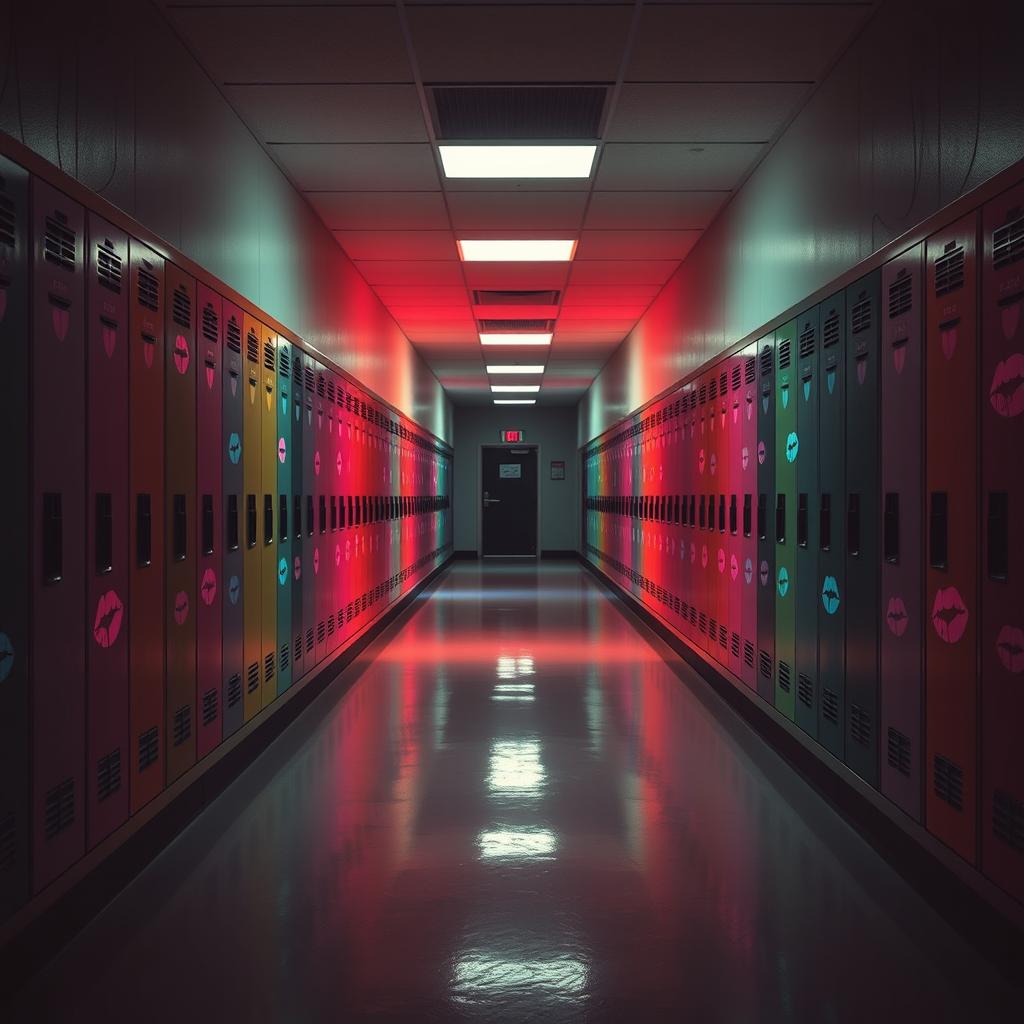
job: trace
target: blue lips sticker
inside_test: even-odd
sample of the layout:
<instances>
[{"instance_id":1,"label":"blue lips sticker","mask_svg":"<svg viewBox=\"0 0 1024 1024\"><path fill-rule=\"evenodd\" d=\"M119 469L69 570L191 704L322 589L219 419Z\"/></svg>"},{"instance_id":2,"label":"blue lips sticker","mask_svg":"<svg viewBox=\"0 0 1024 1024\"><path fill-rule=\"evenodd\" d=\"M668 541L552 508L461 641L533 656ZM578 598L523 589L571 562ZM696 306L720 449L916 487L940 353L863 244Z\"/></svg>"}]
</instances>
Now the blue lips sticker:
<instances>
[{"instance_id":1,"label":"blue lips sticker","mask_svg":"<svg viewBox=\"0 0 1024 1024\"><path fill-rule=\"evenodd\" d=\"M781 397L783 410L784 409L788 408L789 396L789 385L785 384L781 386Z\"/></svg>"},{"instance_id":2,"label":"blue lips sticker","mask_svg":"<svg viewBox=\"0 0 1024 1024\"><path fill-rule=\"evenodd\" d=\"M835 368L831 368L826 371L826 380L828 392L831 396L834 392L836 380L836 372Z\"/></svg>"},{"instance_id":3,"label":"blue lips sticker","mask_svg":"<svg viewBox=\"0 0 1024 1024\"><path fill-rule=\"evenodd\" d=\"M15 656L13 646L9 637L6 633L0 633L0 682L6 679L13 667Z\"/></svg>"},{"instance_id":4,"label":"blue lips sticker","mask_svg":"<svg viewBox=\"0 0 1024 1024\"><path fill-rule=\"evenodd\" d=\"M279 584L283 586L287 582L289 574L289 568L287 559L282 557L279 562L278 572Z\"/></svg>"},{"instance_id":5,"label":"blue lips sticker","mask_svg":"<svg viewBox=\"0 0 1024 1024\"><path fill-rule=\"evenodd\" d=\"M789 588L789 576L787 568L784 566L778 570L777 586L780 597L785 597Z\"/></svg>"},{"instance_id":6,"label":"blue lips sticker","mask_svg":"<svg viewBox=\"0 0 1024 1024\"><path fill-rule=\"evenodd\" d=\"M827 614L834 615L838 610L840 603L840 597L838 583L834 575L827 575L824 579L821 595L823 606Z\"/></svg>"},{"instance_id":7,"label":"blue lips sticker","mask_svg":"<svg viewBox=\"0 0 1024 1024\"><path fill-rule=\"evenodd\" d=\"M793 463L797 457L799 449L799 440L796 432L790 432L787 438L786 447L786 457L788 462Z\"/></svg>"},{"instance_id":8,"label":"blue lips sticker","mask_svg":"<svg viewBox=\"0 0 1024 1024\"><path fill-rule=\"evenodd\" d=\"M232 432L229 438L227 451L229 459L232 464L238 464L241 456L241 441L237 432Z\"/></svg>"},{"instance_id":9,"label":"blue lips sticker","mask_svg":"<svg viewBox=\"0 0 1024 1024\"><path fill-rule=\"evenodd\" d=\"M805 401L809 401L810 394L811 390L811 381L812 380L808 379L803 382L803 394Z\"/></svg>"},{"instance_id":10,"label":"blue lips sticker","mask_svg":"<svg viewBox=\"0 0 1024 1024\"><path fill-rule=\"evenodd\" d=\"M240 582L237 574L230 577L228 585L228 594L231 605L237 605L240 594Z\"/></svg>"}]
</instances>

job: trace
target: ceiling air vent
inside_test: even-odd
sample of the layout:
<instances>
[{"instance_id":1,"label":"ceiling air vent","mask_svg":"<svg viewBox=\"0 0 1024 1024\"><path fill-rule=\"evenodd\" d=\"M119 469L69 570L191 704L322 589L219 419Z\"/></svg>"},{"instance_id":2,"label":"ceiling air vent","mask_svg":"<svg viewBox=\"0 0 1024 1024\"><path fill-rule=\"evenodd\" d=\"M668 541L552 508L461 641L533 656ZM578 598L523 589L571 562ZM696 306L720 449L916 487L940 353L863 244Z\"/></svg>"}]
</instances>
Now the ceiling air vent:
<instances>
[{"instance_id":1,"label":"ceiling air vent","mask_svg":"<svg viewBox=\"0 0 1024 1024\"><path fill-rule=\"evenodd\" d=\"M598 138L607 90L605 86L435 86L430 89L438 140L537 140L541 139L590 140Z\"/></svg>"},{"instance_id":2,"label":"ceiling air vent","mask_svg":"<svg viewBox=\"0 0 1024 1024\"><path fill-rule=\"evenodd\" d=\"M531 331L548 332L553 329L553 321L545 319L481 319L479 323L480 330L485 332L520 331Z\"/></svg>"},{"instance_id":3,"label":"ceiling air vent","mask_svg":"<svg viewBox=\"0 0 1024 1024\"><path fill-rule=\"evenodd\" d=\"M560 298L560 292L556 290L552 291L516 291L474 290L474 305L499 305L503 306L516 305L532 306L537 305L558 305Z\"/></svg>"}]
</instances>

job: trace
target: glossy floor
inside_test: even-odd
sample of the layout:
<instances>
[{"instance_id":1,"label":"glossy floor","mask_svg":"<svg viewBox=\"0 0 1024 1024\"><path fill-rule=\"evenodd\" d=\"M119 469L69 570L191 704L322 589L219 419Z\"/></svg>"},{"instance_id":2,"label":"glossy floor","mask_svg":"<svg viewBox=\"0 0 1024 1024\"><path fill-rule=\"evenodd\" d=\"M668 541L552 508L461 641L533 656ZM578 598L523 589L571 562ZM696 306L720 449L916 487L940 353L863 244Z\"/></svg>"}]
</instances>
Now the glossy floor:
<instances>
[{"instance_id":1,"label":"glossy floor","mask_svg":"<svg viewBox=\"0 0 1024 1024\"><path fill-rule=\"evenodd\" d=\"M375 644L37 979L23 999L19 1019L116 1022L567 1021L985 1021L1005 1019L990 1001L1005 997L997 978L847 826L699 681L574 564L508 568L461 563Z\"/></svg>"}]
</instances>

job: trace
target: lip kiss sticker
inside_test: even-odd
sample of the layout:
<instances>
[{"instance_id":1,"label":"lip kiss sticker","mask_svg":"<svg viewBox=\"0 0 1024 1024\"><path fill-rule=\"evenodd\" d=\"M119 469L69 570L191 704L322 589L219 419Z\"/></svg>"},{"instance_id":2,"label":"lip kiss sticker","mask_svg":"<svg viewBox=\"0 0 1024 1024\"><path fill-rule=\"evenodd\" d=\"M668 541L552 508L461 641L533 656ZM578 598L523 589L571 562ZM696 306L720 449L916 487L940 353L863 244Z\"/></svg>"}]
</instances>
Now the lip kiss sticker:
<instances>
[{"instance_id":1,"label":"lip kiss sticker","mask_svg":"<svg viewBox=\"0 0 1024 1024\"><path fill-rule=\"evenodd\" d=\"M335 550L335 565L340 567L341 557L341 544L337 542Z\"/></svg>"},{"instance_id":2,"label":"lip kiss sticker","mask_svg":"<svg viewBox=\"0 0 1024 1024\"><path fill-rule=\"evenodd\" d=\"M733 582L737 579L739 571L739 564L736 556L732 555L730 562L730 575Z\"/></svg>"},{"instance_id":3,"label":"lip kiss sticker","mask_svg":"<svg viewBox=\"0 0 1024 1024\"><path fill-rule=\"evenodd\" d=\"M0 682L6 679L12 670L15 658L15 654L13 646L9 637L6 633L0 633Z\"/></svg>"},{"instance_id":4,"label":"lip kiss sticker","mask_svg":"<svg viewBox=\"0 0 1024 1024\"><path fill-rule=\"evenodd\" d=\"M703 568L706 568L708 563L708 549L706 544L702 545L701 556L701 564Z\"/></svg>"},{"instance_id":5,"label":"lip kiss sticker","mask_svg":"<svg viewBox=\"0 0 1024 1024\"><path fill-rule=\"evenodd\" d=\"M799 449L799 440L796 432L790 432L787 438L786 447L786 458L788 462L793 463L797 457Z\"/></svg>"},{"instance_id":6,"label":"lip kiss sticker","mask_svg":"<svg viewBox=\"0 0 1024 1024\"><path fill-rule=\"evenodd\" d=\"M996 640L996 650L1002 664L1011 673L1018 674L1024 670L1024 629L1007 625L1000 630Z\"/></svg>"},{"instance_id":7,"label":"lip kiss sticker","mask_svg":"<svg viewBox=\"0 0 1024 1024\"><path fill-rule=\"evenodd\" d=\"M175 595L174 610L174 617L175 621L179 626L183 625L188 616L189 610L189 601L188 596L184 591L180 591Z\"/></svg>"},{"instance_id":8,"label":"lip kiss sticker","mask_svg":"<svg viewBox=\"0 0 1024 1024\"><path fill-rule=\"evenodd\" d=\"M764 464L766 456L766 449L763 441L759 441L757 448L757 458L760 465Z\"/></svg>"},{"instance_id":9,"label":"lip kiss sticker","mask_svg":"<svg viewBox=\"0 0 1024 1024\"><path fill-rule=\"evenodd\" d=\"M700 449L698 453L698 468L700 473L703 474L705 466L705 454L704 449Z\"/></svg>"},{"instance_id":10,"label":"lip kiss sticker","mask_svg":"<svg viewBox=\"0 0 1024 1024\"><path fill-rule=\"evenodd\" d=\"M181 335L176 335L173 351L173 357L176 370L180 375L184 375L188 369L190 361L190 352L187 339Z\"/></svg>"},{"instance_id":11,"label":"lip kiss sticker","mask_svg":"<svg viewBox=\"0 0 1024 1024\"><path fill-rule=\"evenodd\" d=\"M1015 353L1004 361L1000 361L996 367L990 388L990 402L994 410L1000 415L1008 418L1015 417L1024 411L1024 354Z\"/></svg>"},{"instance_id":12,"label":"lip kiss sticker","mask_svg":"<svg viewBox=\"0 0 1024 1024\"><path fill-rule=\"evenodd\" d=\"M342 456L340 452L338 452L336 458L336 470L339 475L342 473L343 463Z\"/></svg>"},{"instance_id":13,"label":"lip kiss sticker","mask_svg":"<svg viewBox=\"0 0 1024 1024\"><path fill-rule=\"evenodd\" d=\"M749 463L749 449L747 446L743 446L741 453L741 465L743 470L747 470Z\"/></svg>"},{"instance_id":14,"label":"lip kiss sticker","mask_svg":"<svg viewBox=\"0 0 1024 1024\"><path fill-rule=\"evenodd\" d=\"M752 418L753 412L753 396L748 394L746 402L746 413L747 419L749 422Z\"/></svg>"},{"instance_id":15,"label":"lip kiss sticker","mask_svg":"<svg viewBox=\"0 0 1024 1024\"><path fill-rule=\"evenodd\" d=\"M314 469L315 475L319 475L320 471L321 464L321 460L319 451L314 452Z\"/></svg>"},{"instance_id":16,"label":"lip kiss sticker","mask_svg":"<svg viewBox=\"0 0 1024 1024\"><path fill-rule=\"evenodd\" d=\"M955 586L940 588L936 593L932 610L932 621L936 634L945 642L952 644L958 642L965 633L969 616L961 595Z\"/></svg>"},{"instance_id":17,"label":"lip kiss sticker","mask_svg":"<svg viewBox=\"0 0 1024 1024\"><path fill-rule=\"evenodd\" d=\"M769 578L769 568L766 560L762 560L759 567L759 578L762 586L766 586Z\"/></svg>"},{"instance_id":18,"label":"lip kiss sticker","mask_svg":"<svg viewBox=\"0 0 1024 1024\"><path fill-rule=\"evenodd\" d=\"M101 322L101 338L104 351L107 357L111 358L115 350L117 338L117 328L106 322Z\"/></svg>"},{"instance_id":19,"label":"lip kiss sticker","mask_svg":"<svg viewBox=\"0 0 1024 1024\"><path fill-rule=\"evenodd\" d=\"M279 583L282 587L288 581L289 575L289 568L287 559L283 557L279 560L278 573Z\"/></svg>"},{"instance_id":20,"label":"lip kiss sticker","mask_svg":"<svg viewBox=\"0 0 1024 1024\"><path fill-rule=\"evenodd\" d=\"M205 570L202 577L200 587L200 593L203 603L208 606L212 605L215 599L217 590L217 585L216 576L213 569L208 567Z\"/></svg>"},{"instance_id":21,"label":"lip kiss sticker","mask_svg":"<svg viewBox=\"0 0 1024 1024\"><path fill-rule=\"evenodd\" d=\"M112 646L118 637L123 620L124 611L123 604L115 590L109 590L98 599L95 613L93 634L96 642L101 648L108 648Z\"/></svg>"},{"instance_id":22,"label":"lip kiss sticker","mask_svg":"<svg viewBox=\"0 0 1024 1024\"><path fill-rule=\"evenodd\" d=\"M240 594L240 582L237 576L233 576L229 579L228 590L228 594L230 602L233 605L237 604Z\"/></svg>"},{"instance_id":23,"label":"lip kiss sticker","mask_svg":"<svg viewBox=\"0 0 1024 1024\"><path fill-rule=\"evenodd\" d=\"M898 596L891 596L888 601L886 613L886 624L892 634L898 638L903 636L909 626L909 615L904 600Z\"/></svg>"},{"instance_id":24,"label":"lip kiss sticker","mask_svg":"<svg viewBox=\"0 0 1024 1024\"><path fill-rule=\"evenodd\" d=\"M228 457L232 464L238 464L241 456L241 441L237 432L231 432L228 443Z\"/></svg>"},{"instance_id":25,"label":"lip kiss sticker","mask_svg":"<svg viewBox=\"0 0 1024 1024\"><path fill-rule=\"evenodd\" d=\"M744 575L745 581L748 585L752 582L753 574L753 568L752 561L749 557L745 560L744 567Z\"/></svg>"},{"instance_id":26,"label":"lip kiss sticker","mask_svg":"<svg viewBox=\"0 0 1024 1024\"><path fill-rule=\"evenodd\" d=\"M300 556L295 556L294 561L293 577L297 582L301 577L301 560Z\"/></svg>"},{"instance_id":27,"label":"lip kiss sticker","mask_svg":"<svg viewBox=\"0 0 1024 1024\"><path fill-rule=\"evenodd\" d=\"M955 352L958 339L957 325L954 323L947 327L940 328L940 343L943 354L947 361L951 360Z\"/></svg>"},{"instance_id":28,"label":"lip kiss sticker","mask_svg":"<svg viewBox=\"0 0 1024 1024\"><path fill-rule=\"evenodd\" d=\"M716 454L712 453L710 457L709 464L710 471L711 475L715 475L717 466L717 458Z\"/></svg>"},{"instance_id":29,"label":"lip kiss sticker","mask_svg":"<svg viewBox=\"0 0 1024 1024\"><path fill-rule=\"evenodd\" d=\"M720 548L718 549L717 562L719 573L723 573L726 565L726 559L724 549Z\"/></svg>"},{"instance_id":30,"label":"lip kiss sticker","mask_svg":"<svg viewBox=\"0 0 1024 1024\"><path fill-rule=\"evenodd\" d=\"M315 548L313 555L313 563L314 575L318 574L319 565L320 561L318 548Z\"/></svg>"},{"instance_id":31,"label":"lip kiss sticker","mask_svg":"<svg viewBox=\"0 0 1024 1024\"><path fill-rule=\"evenodd\" d=\"M287 447L285 439L283 437L279 438L277 452L279 462L283 464L286 462L287 454Z\"/></svg>"},{"instance_id":32,"label":"lip kiss sticker","mask_svg":"<svg viewBox=\"0 0 1024 1024\"><path fill-rule=\"evenodd\" d=\"M787 568L784 566L779 568L777 579L777 584L779 595L782 597L786 596L789 588L789 576Z\"/></svg>"},{"instance_id":33,"label":"lip kiss sticker","mask_svg":"<svg viewBox=\"0 0 1024 1024\"><path fill-rule=\"evenodd\" d=\"M823 606L827 614L834 615L838 610L840 603L840 599L838 583L834 575L826 575L824 579L821 594Z\"/></svg>"}]
</instances>

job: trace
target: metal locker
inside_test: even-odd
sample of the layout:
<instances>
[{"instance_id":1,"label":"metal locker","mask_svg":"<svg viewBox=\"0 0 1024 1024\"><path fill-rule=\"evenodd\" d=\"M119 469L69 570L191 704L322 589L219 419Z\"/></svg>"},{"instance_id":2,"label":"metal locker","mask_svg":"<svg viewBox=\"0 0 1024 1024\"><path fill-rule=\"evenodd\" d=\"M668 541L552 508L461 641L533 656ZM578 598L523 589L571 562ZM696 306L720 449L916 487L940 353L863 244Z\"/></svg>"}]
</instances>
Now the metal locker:
<instances>
[{"instance_id":1,"label":"metal locker","mask_svg":"<svg viewBox=\"0 0 1024 1024\"><path fill-rule=\"evenodd\" d=\"M86 814L87 848L92 848L128 818L130 807L127 767L130 756L128 617L129 613L129 483L126 469L129 456L128 237L94 214L89 214L87 247L86 412L85 432L87 453L86 516L86 620L89 628L86 640Z\"/></svg>"},{"instance_id":2,"label":"metal locker","mask_svg":"<svg viewBox=\"0 0 1024 1024\"><path fill-rule=\"evenodd\" d=\"M302 594L302 626L304 638L304 671L309 674L317 663L315 642L317 618L316 587L316 490L317 438L314 407L316 370L316 360L308 354L303 354L303 415L302 419L303 447L303 512L301 566Z\"/></svg>"},{"instance_id":3,"label":"metal locker","mask_svg":"<svg viewBox=\"0 0 1024 1024\"><path fill-rule=\"evenodd\" d=\"M712 602L711 577L708 568L710 560L710 537L709 522L713 524L714 514L709 508L711 492L709 466L710 459L708 449L710 438L709 418L714 413L709 401L710 374L705 373L700 379L698 387L698 405L696 449L697 531L695 550L691 550L691 562L695 575L695 594L697 606L697 643L706 652L713 653L712 642L709 636L711 614L709 610Z\"/></svg>"},{"instance_id":4,"label":"metal locker","mask_svg":"<svg viewBox=\"0 0 1024 1024\"><path fill-rule=\"evenodd\" d=\"M28 443L12 444L5 460L6 479L12 498L6 504L6 529L0 533L0 570L7 585L0 587L0 801L0 844L7 852L0 860L0 921L28 900L31 841L29 784L30 772L30 607L24 596L31 590L31 520L31 449ZM4 353L4 373L0 375L0 424L7 438L28 438L30 427L29 385L30 381L30 306L29 173L0 155L0 347Z\"/></svg>"},{"instance_id":5,"label":"metal locker","mask_svg":"<svg viewBox=\"0 0 1024 1024\"><path fill-rule=\"evenodd\" d=\"M822 596L818 610L818 676L819 690L818 741L839 759L844 757L846 604L845 543L846 537L845 508L846 486L845 450L846 340L846 305L844 292L839 292L820 304L819 407L819 437L818 571L820 579L814 590Z\"/></svg>"},{"instance_id":6,"label":"metal locker","mask_svg":"<svg viewBox=\"0 0 1024 1024\"><path fill-rule=\"evenodd\" d=\"M846 627L847 765L872 786L878 788L878 649L879 525L880 519L878 431L879 401L880 271L873 272L847 288L846 469L847 474Z\"/></svg>"},{"instance_id":7,"label":"metal locker","mask_svg":"<svg viewBox=\"0 0 1024 1024\"><path fill-rule=\"evenodd\" d=\"M338 645L345 643L348 631L345 616L346 594L346 572L345 549L346 538L344 501L345 491L346 420L345 411L346 389L343 381L340 377L336 379L335 424L335 443L329 475L333 482L333 488L337 504L337 522L333 548L335 563L333 583L334 606L336 619Z\"/></svg>"},{"instance_id":8,"label":"metal locker","mask_svg":"<svg viewBox=\"0 0 1024 1024\"><path fill-rule=\"evenodd\" d=\"M302 556L304 508L303 494L304 438L305 413L304 408L304 362L306 357L298 345L292 345L290 353L292 368L291 399L292 421L289 460L291 477L292 509L291 533L292 537L292 603L291 607L292 627L292 680L297 681L306 671L304 653L303 624L303 566Z\"/></svg>"},{"instance_id":9,"label":"metal locker","mask_svg":"<svg viewBox=\"0 0 1024 1024\"><path fill-rule=\"evenodd\" d=\"M313 550L313 566L315 593L315 661L318 665L327 655L327 618L330 602L325 591L324 580L329 578L327 566L328 526L328 489L325 485L327 477L324 471L324 459L329 456L325 410L327 375L327 370L322 364L316 363L316 388L313 400L314 410L314 439L313 475L315 532Z\"/></svg>"},{"instance_id":10,"label":"metal locker","mask_svg":"<svg viewBox=\"0 0 1024 1024\"><path fill-rule=\"evenodd\" d=\"M196 754L201 759L221 742L224 695L222 691L222 625L225 579L222 573L224 550L223 524L222 453L223 351L224 315L222 298L204 284L197 286L197 358L201 360L196 375L196 500L194 513L197 526L196 581L198 599L195 603L196 635Z\"/></svg>"},{"instance_id":11,"label":"metal locker","mask_svg":"<svg viewBox=\"0 0 1024 1024\"><path fill-rule=\"evenodd\" d=\"M173 263L165 263L165 434L166 682L167 782L173 782L195 763L196 631L196 382L195 281Z\"/></svg>"},{"instance_id":12,"label":"metal locker","mask_svg":"<svg viewBox=\"0 0 1024 1024\"><path fill-rule=\"evenodd\" d=\"M743 355L743 385L742 389L740 458L741 484L738 494L741 544L739 579L742 590L741 607L742 639L742 679L747 686L756 690L758 677L757 658L758 626L758 556L757 533L758 469L757 449L758 437L758 418L757 343L745 348Z\"/></svg>"},{"instance_id":13,"label":"metal locker","mask_svg":"<svg viewBox=\"0 0 1024 1024\"><path fill-rule=\"evenodd\" d=\"M283 693L291 684L293 677L292 654L292 612L293 568L292 523L293 510L292 493L292 467L294 456L292 441L292 383L291 362L293 347L284 337L278 337L276 354L277 362L277 394L276 398L277 436L276 450L277 496L277 601L276 615L278 655L277 674L277 694Z\"/></svg>"},{"instance_id":14,"label":"metal locker","mask_svg":"<svg viewBox=\"0 0 1024 1024\"><path fill-rule=\"evenodd\" d=\"M757 691L769 704L774 701L775 651L775 481L775 430L776 402L774 382L775 366L775 338L773 334L760 339L757 345L758 352L757 459L757 498L754 513L757 542Z\"/></svg>"},{"instance_id":15,"label":"metal locker","mask_svg":"<svg viewBox=\"0 0 1024 1024\"><path fill-rule=\"evenodd\" d=\"M279 503L278 484L278 421L276 403L277 380L276 333L260 323L262 362L261 366L259 396L261 423L259 456L261 487L258 502L261 591L260 641L262 678L261 702L264 708L277 697L277 651L278 647L277 618L278 592L281 588L278 548L277 512Z\"/></svg>"},{"instance_id":16,"label":"metal locker","mask_svg":"<svg viewBox=\"0 0 1024 1024\"><path fill-rule=\"evenodd\" d=\"M337 425L337 392L339 381L333 371L328 371L326 375L324 450L322 454L321 481L327 498L327 531L322 558L319 582L325 602L326 640L326 653L330 654L337 650L341 640L341 624L337 620L337 599L335 588L341 554L337 504L338 492L337 456L339 452Z\"/></svg>"},{"instance_id":17,"label":"metal locker","mask_svg":"<svg viewBox=\"0 0 1024 1024\"><path fill-rule=\"evenodd\" d=\"M799 452L799 439L796 432L797 420L796 391L797 387L796 358L796 321L791 321L775 331L775 345L777 374L775 384L775 504L771 520L771 529L775 542L774 590L775 594L775 642L776 682L774 694L774 706L791 720L795 717L795 696L796 568L795 559L796 537L796 464Z\"/></svg>"},{"instance_id":18,"label":"metal locker","mask_svg":"<svg viewBox=\"0 0 1024 1024\"><path fill-rule=\"evenodd\" d=\"M261 393L263 386L261 357L261 324L247 312L243 317L244 357L243 369L244 411L244 433L242 451L244 478L244 505L242 509L243 556L244 648L243 698L244 720L249 722L263 707L263 670L261 585L262 581L262 481L261 437L263 400Z\"/></svg>"},{"instance_id":19,"label":"metal locker","mask_svg":"<svg viewBox=\"0 0 1024 1024\"><path fill-rule=\"evenodd\" d=\"M709 383L707 455L707 482L709 490L708 531L708 562L706 568L709 584L709 626L708 630L709 652L721 666L728 668L728 591L726 585L728 577L726 538L727 534L727 485L726 480L728 457L725 435L725 404L728 400L728 376L721 363L709 373Z\"/></svg>"},{"instance_id":20,"label":"metal locker","mask_svg":"<svg viewBox=\"0 0 1024 1024\"><path fill-rule=\"evenodd\" d=\"M881 391L880 446L882 528L879 603L879 674L881 733L881 792L918 821L921 817L921 747L923 647L921 593L923 566L922 444L923 328L923 245L918 245L886 263L882 270L883 323L880 356Z\"/></svg>"},{"instance_id":21,"label":"metal locker","mask_svg":"<svg viewBox=\"0 0 1024 1024\"><path fill-rule=\"evenodd\" d=\"M236 305L223 300L224 342L224 370L222 380L221 463L223 500L221 506L223 516L221 576L224 582L222 609L221 675L222 681L223 735L228 737L243 724L246 669L244 645L245 625L244 555L246 542L246 500L243 449L245 439L244 418L248 385L243 343L244 315Z\"/></svg>"},{"instance_id":22,"label":"metal locker","mask_svg":"<svg viewBox=\"0 0 1024 1024\"><path fill-rule=\"evenodd\" d=\"M745 409L743 372L744 368L744 354L740 352L728 359L729 392L726 420L727 455L725 460L726 524L727 550L724 576L728 594L729 668L738 681L743 677L743 637L742 614L744 587L742 571L743 545L742 523L743 477L744 473L741 463Z\"/></svg>"},{"instance_id":23,"label":"metal locker","mask_svg":"<svg viewBox=\"0 0 1024 1024\"><path fill-rule=\"evenodd\" d=\"M983 207L983 237L981 373L982 526L981 613L981 734L982 746L981 865L987 877L1024 903L1024 755L1021 750L1020 724L1024 717L1024 549L1014 522L1020 524L1024 500L1024 487L1020 479L1020 454L1024 449L1024 327L1021 322L1024 302L1024 185L1018 185Z\"/></svg>"},{"instance_id":24,"label":"metal locker","mask_svg":"<svg viewBox=\"0 0 1024 1024\"><path fill-rule=\"evenodd\" d=\"M926 823L928 830L973 864L977 858L977 700L978 558L977 356L977 288L976 255L978 216L973 212L928 239L926 251L926 473L927 557L924 600L931 627L926 629Z\"/></svg>"}]
</instances>

